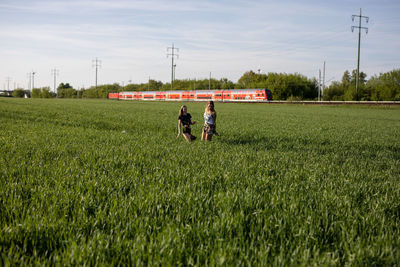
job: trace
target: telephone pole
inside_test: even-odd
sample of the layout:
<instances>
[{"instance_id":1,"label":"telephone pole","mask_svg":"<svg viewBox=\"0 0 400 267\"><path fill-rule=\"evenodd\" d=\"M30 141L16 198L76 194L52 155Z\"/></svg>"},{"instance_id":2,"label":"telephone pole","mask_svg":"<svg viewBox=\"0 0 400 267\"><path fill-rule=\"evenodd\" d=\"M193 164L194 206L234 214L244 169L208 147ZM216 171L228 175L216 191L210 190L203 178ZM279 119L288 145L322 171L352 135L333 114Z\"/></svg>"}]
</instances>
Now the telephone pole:
<instances>
[{"instance_id":1,"label":"telephone pole","mask_svg":"<svg viewBox=\"0 0 400 267\"><path fill-rule=\"evenodd\" d=\"M319 68L319 73L318 88L318 100L321 101L321 71Z\"/></svg>"},{"instance_id":2,"label":"telephone pole","mask_svg":"<svg viewBox=\"0 0 400 267\"><path fill-rule=\"evenodd\" d=\"M325 65L326 65L324 60L323 69L323 79L322 86L321 97L322 99L325 88Z\"/></svg>"},{"instance_id":3,"label":"telephone pole","mask_svg":"<svg viewBox=\"0 0 400 267\"><path fill-rule=\"evenodd\" d=\"M60 75L59 74L59 70L58 70L55 68L51 70L51 73L54 77L54 92L57 96L58 98L58 95L56 91L56 76Z\"/></svg>"},{"instance_id":4,"label":"telephone pole","mask_svg":"<svg viewBox=\"0 0 400 267\"><path fill-rule=\"evenodd\" d=\"M211 71L209 74L209 90L211 90Z\"/></svg>"},{"instance_id":5,"label":"telephone pole","mask_svg":"<svg viewBox=\"0 0 400 267\"><path fill-rule=\"evenodd\" d=\"M175 52L179 52L179 48L175 48L173 43L172 46L173 47L167 47L167 59L169 55L170 56L171 56L172 63L171 64L171 89L173 89L173 83L175 74L174 73L174 69L176 65L174 65L174 57L177 56L175 57L179 58L179 55Z\"/></svg>"},{"instance_id":6,"label":"telephone pole","mask_svg":"<svg viewBox=\"0 0 400 267\"><path fill-rule=\"evenodd\" d=\"M7 85L7 91L9 91L9 84L11 80L11 78L10 77L6 77ZM15 86L14 85L14 87L15 87Z\"/></svg>"},{"instance_id":7,"label":"telephone pole","mask_svg":"<svg viewBox=\"0 0 400 267\"><path fill-rule=\"evenodd\" d=\"M101 67L101 60L98 60L97 56L95 60L92 60L92 67L95 67L95 87L97 90L97 82L98 72L98 68Z\"/></svg>"},{"instance_id":8,"label":"telephone pole","mask_svg":"<svg viewBox=\"0 0 400 267\"><path fill-rule=\"evenodd\" d=\"M359 73L360 55L360 47L361 33L361 29L365 29L366 30L366 34L368 34L368 28L364 27L361 26L361 22L363 17L366 21L367 24L369 20L369 17L363 16L362 15L362 11L360 7L360 14L358 15L352 15L352 20L354 23L354 18L357 17L358 17L359 22L359 26L351 26L352 33L354 30L354 28L358 28L358 51L357 64L356 83L356 99L358 102L358 97L359 79Z\"/></svg>"},{"instance_id":9,"label":"telephone pole","mask_svg":"<svg viewBox=\"0 0 400 267\"><path fill-rule=\"evenodd\" d=\"M31 75L32 73L32 91L34 88L34 76L36 72L32 71Z\"/></svg>"}]
</instances>

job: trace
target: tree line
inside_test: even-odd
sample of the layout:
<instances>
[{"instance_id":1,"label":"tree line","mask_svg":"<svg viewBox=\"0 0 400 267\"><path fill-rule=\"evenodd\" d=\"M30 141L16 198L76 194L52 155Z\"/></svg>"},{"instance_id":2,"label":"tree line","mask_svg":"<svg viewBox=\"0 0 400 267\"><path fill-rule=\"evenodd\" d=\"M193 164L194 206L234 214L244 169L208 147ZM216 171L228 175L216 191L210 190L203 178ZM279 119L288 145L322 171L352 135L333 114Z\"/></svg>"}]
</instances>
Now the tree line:
<instances>
[{"instance_id":1,"label":"tree line","mask_svg":"<svg viewBox=\"0 0 400 267\"><path fill-rule=\"evenodd\" d=\"M134 84L130 84L123 86L116 83L97 86L93 86L87 89L76 90L68 83L61 83L57 89L57 94L51 91L49 87L37 88L33 89L31 93L31 97L36 98L50 98L54 97L63 98L107 98L109 93L125 91L190 90L225 89L264 88L271 90L275 100L316 100L318 96L318 81L314 78L310 79L300 74L272 73L265 74L252 71L246 71L235 84L226 78L218 79L180 79L174 81L172 89L170 83L164 83L160 81L150 80L146 83ZM361 100L368 101L393 100L400 101L400 69L370 77L367 81L367 75L363 72L360 73L359 86L359 90L356 92L356 71L345 71L341 81L335 81L327 88L322 93L322 100L335 101ZM17 97L23 97L24 93L23 89L18 89L14 91L13 95Z\"/></svg>"},{"instance_id":2,"label":"tree line","mask_svg":"<svg viewBox=\"0 0 400 267\"><path fill-rule=\"evenodd\" d=\"M329 101L349 101L353 100L370 101L400 101L400 69L395 70L377 75L372 76L369 80L366 79L367 75L363 72L360 72L359 85L358 92L356 89L356 70L353 70L351 74L348 70L344 72L341 82L335 81L324 91L323 99Z\"/></svg>"}]
</instances>

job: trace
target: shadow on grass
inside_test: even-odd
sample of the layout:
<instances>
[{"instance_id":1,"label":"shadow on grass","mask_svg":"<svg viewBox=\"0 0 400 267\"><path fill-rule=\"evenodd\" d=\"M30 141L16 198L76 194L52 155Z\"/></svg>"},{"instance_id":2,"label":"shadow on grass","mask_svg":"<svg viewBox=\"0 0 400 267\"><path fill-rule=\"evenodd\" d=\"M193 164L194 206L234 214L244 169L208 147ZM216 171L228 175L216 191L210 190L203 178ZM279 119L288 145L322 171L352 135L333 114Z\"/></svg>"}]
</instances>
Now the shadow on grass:
<instances>
[{"instance_id":1,"label":"shadow on grass","mask_svg":"<svg viewBox=\"0 0 400 267\"><path fill-rule=\"evenodd\" d=\"M293 145L296 141L286 137L280 137L252 136L233 136L228 138L224 137L218 137L218 142L231 146L245 146L254 147L254 149L261 149L270 150L281 149L284 147L287 149L293 149Z\"/></svg>"},{"instance_id":2,"label":"shadow on grass","mask_svg":"<svg viewBox=\"0 0 400 267\"><path fill-rule=\"evenodd\" d=\"M334 147L330 141L326 140L313 140L305 138L298 137L276 136L250 136L234 136L226 138L227 137L219 137L218 142L224 144L231 146L245 146L252 147L256 150L266 150L295 151L319 150L320 153L324 154L330 152Z\"/></svg>"}]
</instances>

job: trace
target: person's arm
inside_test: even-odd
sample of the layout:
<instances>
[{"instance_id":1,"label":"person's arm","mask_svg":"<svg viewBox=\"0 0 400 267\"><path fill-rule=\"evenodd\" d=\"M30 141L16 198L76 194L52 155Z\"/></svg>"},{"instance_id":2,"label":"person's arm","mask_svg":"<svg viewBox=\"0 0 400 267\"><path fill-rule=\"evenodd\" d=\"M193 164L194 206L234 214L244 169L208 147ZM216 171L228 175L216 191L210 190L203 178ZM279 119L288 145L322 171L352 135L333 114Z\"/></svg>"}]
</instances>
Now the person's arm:
<instances>
[{"instance_id":1,"label":"person's arm","mask_svg":"<svg viewBox=\"0 0 400 267\"><path fill-rule=\"evenodd\" d=\"M192 125L196 124L196 121L193 121L192 123L191 118L192 118L190 115L189 120L189 125Z\"/></svg>"},{"instance_id":2,"label":"person's arm","mask_svg":"<svg viewBox=\"0 0 400 267\"><path fill-rule=\"evenodd\" d=\"M181 120L178 120L178 132L177 139L181 134Z\"/></svg>"}]
</instances>

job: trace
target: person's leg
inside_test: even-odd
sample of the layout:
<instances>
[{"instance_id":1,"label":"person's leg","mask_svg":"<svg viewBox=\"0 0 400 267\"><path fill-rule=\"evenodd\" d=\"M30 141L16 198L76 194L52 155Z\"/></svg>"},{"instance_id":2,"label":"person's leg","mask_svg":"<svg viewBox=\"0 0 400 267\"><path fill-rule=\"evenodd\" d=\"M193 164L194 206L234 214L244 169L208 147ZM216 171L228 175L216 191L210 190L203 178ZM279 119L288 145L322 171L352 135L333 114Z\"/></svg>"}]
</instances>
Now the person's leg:
<instances>
[{"instance_id":1,"label":"person's leg","mask_svg":"<svg viewBox=\"0 0 400 267\"><path fill-rule=\"evenodd\" d=\"M206 135L207 135L205 131L203 130L201 138L201 141L205 141L206 139Z\"/></svg>"},{"instance_id":2,"label":"person's leg","mask_svg":"<svg viewBox=\"0 0 400 267\"><path fill-rule=\"evenodd\" d=\"M205 140L210 141L212 140L212 136L214 135L211 134L207 134L207 139Z\"/></svg>"},{"instance_id":3,"label":"person's leg","mask_svg":"<svg viewBox=\"0 0 400 267\"><path fill-rule=\"evenodd\" d=\"M184 138L189 142L191 142L191 135L188 133L183 133Z\"/></svg>"}]
</instances>

